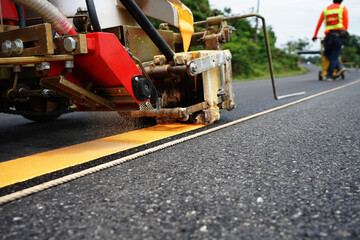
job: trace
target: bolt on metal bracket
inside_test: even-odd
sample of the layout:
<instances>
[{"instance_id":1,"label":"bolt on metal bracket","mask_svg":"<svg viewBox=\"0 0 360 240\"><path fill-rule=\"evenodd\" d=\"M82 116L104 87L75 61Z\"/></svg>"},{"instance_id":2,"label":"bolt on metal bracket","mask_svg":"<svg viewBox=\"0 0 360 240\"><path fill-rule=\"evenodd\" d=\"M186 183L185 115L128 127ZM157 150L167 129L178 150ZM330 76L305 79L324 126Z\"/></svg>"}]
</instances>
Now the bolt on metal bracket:
<instances>
[{"instance_id":1,"label":"bolt on metal bracket","mask_svg":"<svg viewBox=\"0 0 360 240\"><path fill-rule=\"evenodd\" d=\"M231 59L231 55L224 51L214 51L211 55L196 59L192 60L187 63L188 69L188 73L192 76L205 72L225 64L227 60L227 59Z\"/></svg>"}]
</instances>

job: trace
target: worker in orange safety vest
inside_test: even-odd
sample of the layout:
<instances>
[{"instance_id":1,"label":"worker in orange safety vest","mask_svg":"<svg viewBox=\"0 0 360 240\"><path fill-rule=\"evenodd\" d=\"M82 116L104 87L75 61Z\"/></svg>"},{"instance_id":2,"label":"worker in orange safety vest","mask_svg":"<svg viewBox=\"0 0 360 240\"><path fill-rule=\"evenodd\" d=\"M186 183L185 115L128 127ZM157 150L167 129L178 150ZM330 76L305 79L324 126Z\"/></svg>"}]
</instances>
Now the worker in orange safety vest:
<instances>
[{"instance_id":1,"label":"worker in orange safety vest","mask_svg":"<svg viewBox=\"0 0 360 240\"><path fill-rule=\"evenodd\" d=\"M349 22L348 17L348 11L346 7L340 3L344 0L333 0L333 4L324 9L321 15L316 28L315 33L312 39L314 41L316 41L318 32L321 26L323 21L325 20L325 36L326 34L324 45L325 49L324 54L330 62L329 66L327 70L327 74L326 78L328 82L334 80L342 74L346 70L344 66L339 62L339 57L342 51L342 47L344 43L345 38L349 37L347 31ZM335 69L337 69L337 72L335 76L333 74Z\"/></svg>"}]
</instances>

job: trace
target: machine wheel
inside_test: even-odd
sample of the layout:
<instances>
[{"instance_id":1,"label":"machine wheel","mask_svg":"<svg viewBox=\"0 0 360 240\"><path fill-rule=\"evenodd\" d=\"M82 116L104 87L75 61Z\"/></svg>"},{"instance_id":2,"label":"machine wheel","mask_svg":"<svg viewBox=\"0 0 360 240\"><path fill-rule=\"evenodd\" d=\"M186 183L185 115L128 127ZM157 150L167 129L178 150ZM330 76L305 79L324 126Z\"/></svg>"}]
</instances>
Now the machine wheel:
<instances>
[{"instance_id":1,"label":"machine wheel","mask_svg":"<svg viewBox=\"0 0 360 240\"><path fill-rule=\"evenodd\" d=\"M45 114L43 115L21 115L25 118L32 121L37 122L44 122L51 121L55 120L63 114Z\"/></svg>"},{"instance_id":2,"label":"machine wheel","mask_svg":"<svg viewBox=\"0 0 360 240\"><path fill-rule=\"evenodd\" d=\"M322 71L319 71L318 78L319 81L322 81L323 80Z\"/></svg>"},{"instance_id":3,"label":"machine wheel","mask_svg":"<svg viewBox=\"0 0 360 240\"><path fill-rule=\"evenodd\" d=\"M34 97L29 100L30 101L23 102L19 102L15 103L15 107L17 111L25 111L30 113L28 113L20 114L25 118L32 121L40 122L51 121L56 119L62 115L62 113L60 110L60 104L46 99Z\"/></svg>"},{"instance_id":4,"label":"machine wheel","mask_svg":"<svg viewBox=\"0 0 360 240\"><path fill-rule=\"evenodd\" d=\"M345 74L343 72L341 75L341 79L344 80L345 78Z\"/></svg>"}]
</instances>

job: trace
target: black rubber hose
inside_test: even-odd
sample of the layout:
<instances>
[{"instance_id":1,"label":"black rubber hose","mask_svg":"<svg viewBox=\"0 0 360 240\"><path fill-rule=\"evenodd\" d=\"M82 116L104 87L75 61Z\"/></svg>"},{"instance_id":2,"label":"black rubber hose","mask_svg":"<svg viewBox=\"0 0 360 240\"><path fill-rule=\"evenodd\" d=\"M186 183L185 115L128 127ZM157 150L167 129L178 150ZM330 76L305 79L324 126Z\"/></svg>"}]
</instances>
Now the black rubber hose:
<instances>
[{"instance_id":1,"label":"black rubber hose","mask_svg":"<svg viewBox=\"0 0 360 240\"><path fill-rule=\"evenodd\" d=\"M97 32L102 32L102 31L97 15L95 5L93 0L86 0L86 3L89 14L90 20L92 26L94 31Z\"/></svg>"},{"instance_id":2,"label":"black rubber hose","mask_svg":"<svg viewBox=\"0 0 360 240\"><path fill-rule=\"evenodd\" d=\"M153 42L165 56L166 58L169 62L173 61L173 59L175 54L172 50L157 31L138 6L133 0L120 0L121 2L130 13L145 32Z\"/></svg>"},{"instance_id":3,"label":"black rubber hose","mask_svg":"<svg viewBox=\"0 0 360 240\"><path fill-rule=\"evenodd\" d=\"M26 23L24 10L23 7L17 4L15 4L15 5L19 19L19 28L23 28L26 27Z\"/></svg>"}]
</instances>

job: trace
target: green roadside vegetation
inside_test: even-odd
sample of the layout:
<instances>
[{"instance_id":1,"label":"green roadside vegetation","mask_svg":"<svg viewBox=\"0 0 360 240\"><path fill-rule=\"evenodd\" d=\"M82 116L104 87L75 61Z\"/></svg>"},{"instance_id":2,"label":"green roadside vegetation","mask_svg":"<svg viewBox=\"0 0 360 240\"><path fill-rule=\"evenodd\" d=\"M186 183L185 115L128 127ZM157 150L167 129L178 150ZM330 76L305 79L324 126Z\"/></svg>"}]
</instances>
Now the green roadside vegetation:
<instances>
[{"instance_id":1,"label":"green roadside vegetation","mask_svg":"<svg viewBox=\"0 0 360 240\"><path fill-rule=\"evenodd\" d=\"M224 44L224 49L228 49L232 52L233 79L238 80L248 80L269 78L270 74L268 68L268 63L263 34L260 25L257 32L248 19L242 19L229 22L227 23L237 29L233 32L229 43ZM308 62L319 65L321 64L321 59L320 55L309 56L298 56L295 52L306 49L309 44L309 39L302 39L292 40L286 43L284 49L275 48L276 35L271 26L267 26L274 67L275 77L283 77L303 74L308 71L300 66L299 62L305 63ZM190 8L194 16L194 21L200 21L217 14L231 16L231 9L227 8L222 10L216 9L211 9L208 0L182 0L183 3ZM345 42L345 47L342 56L343 62L360 66L360 37L351 34ZM255 31L259 40L254 41Z\"/></svg>"},{"instance_id":2,"label":"green roadside vegetation","mask_svg":"<svg viewBox=\"0 0 360 240\"><path fill-rule=\"evenodd\" d=\"M258 32L258 41L254 42L254 36L255 30L251 25L248 20L242 18L241 20L233 21L230 24L236 28L231 37L231 42L224 44L224 48L228 49L231 51L233 58L232 57L234 79L242 79L247 80L256 79L269 78L270 74L268 65L268 61L263 32ZM290 52L289 54L286 50L280 49L275 47L276 37L275 33L270 26L268 29L268 33L272 55L274 71L276 77L294 75L303 73L304 71L298 63L300 58L297 54Z\"/></svg>"},{"instance_id":3,"label":"green roadside vegetation","mask_svg":"<svg viewBox=\"0 0 360 240\"><path fill-rule=\"evenodd\" d=\"M342 54L342 58L345 63L353 63L359 65L360 65L360 37L355 35L350 35L349 38L346 39L344 45L344 50Z\"/></svg>"},{"instance_id":4,"label":"green roadside vegetation","mask_svg":"<svg viewBox=\"0 0 360 240\"><path fill-rule=\"evenodd\" d=\"M233 77L233 81L244 81L255 80L268 79L270 78L270 74L269 67L267 66L261 66L261 69L256 69L257 72L261 72L261 74L258 74L256 77L252 76L245 77L241 75L234 75ZM288 77L300 75L307 73L308 71L306 68L299 66L299 69L295 70L285 70L278 72L280 71L275 72L275 79L278 78Z\"/></svg>"},{"instance_id":5,"label":"green roadside vegetation","mask_svg":"<svg viewBox=\"0 0 360 240\"><path fill-rule=\"evenodd\" d=\"M227 23L232 26L237 30L232 33L230 42L224 44L224 49L229 49L232 54L233 80L247 80L269 78L270 74L268 64L268 60L265 45L264 36L261 25L256 32L254 28L247 19L239 19ZM300 58L294 51L290 51L283 49L275 48L276 36L272 28L268 26L268 33L270 40L270 44L273 60L275 76L278 77L289 76L301 74L307 72L298 63ZM216 14L231 16L231 9L229 8L223 10L215 9L210 9L208 0L199 0L195 1L189 0L182 0L182 2L192 10L194 17L194 21L200 21ZM255 31L257 34L257 41L254 40Z\"/></svg>"}]
</instances>

